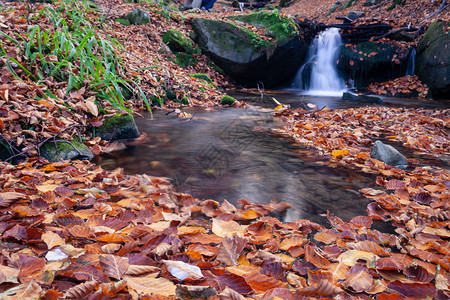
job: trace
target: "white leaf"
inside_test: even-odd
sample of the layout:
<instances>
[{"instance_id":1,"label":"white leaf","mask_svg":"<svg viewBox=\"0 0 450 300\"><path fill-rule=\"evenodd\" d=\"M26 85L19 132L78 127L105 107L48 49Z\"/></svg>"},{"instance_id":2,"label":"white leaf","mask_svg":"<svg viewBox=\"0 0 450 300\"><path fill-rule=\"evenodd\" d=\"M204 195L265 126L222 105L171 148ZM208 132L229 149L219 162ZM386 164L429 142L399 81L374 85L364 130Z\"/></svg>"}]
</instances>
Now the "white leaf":
<instances>
[{"instance_id":1,"label":"white leaf","mask_svg":"<svg viewBox=\"0 0 450 300\"><path fill-rule=\"evenodd\" d=\"M203 275L200 268L196 266L185 263L181 261L177 261L163 260L163 262L167 267L168 271L175 277L180 280L184 280L188 278L193 279L198 279L203 278Z\"/></svg>"}]
</instances>

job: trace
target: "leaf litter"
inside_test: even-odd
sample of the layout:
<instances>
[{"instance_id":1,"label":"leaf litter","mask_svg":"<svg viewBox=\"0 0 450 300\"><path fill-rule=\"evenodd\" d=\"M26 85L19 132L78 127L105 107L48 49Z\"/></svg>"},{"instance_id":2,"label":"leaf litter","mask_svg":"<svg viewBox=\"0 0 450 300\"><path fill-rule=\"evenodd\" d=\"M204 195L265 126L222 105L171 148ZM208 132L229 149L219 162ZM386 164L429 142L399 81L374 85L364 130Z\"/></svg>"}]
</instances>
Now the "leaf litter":
<instances>
[{"instance_id":1,"label":"leaf litter","mask_svg":"<svg viewBox=\"0 0 450 300\"><path fill-rule=\"evenodd\" d=\"M370 158L369 149L373 138L382 135L417 151L431 155L448 155L450 145L448 140L449 110L365 108L343 110L293 111L283 108L275 113L289 125L279 131L330 156L328 165L350 167L377 174L378 189L364 189L360 192L373 201L367 208L368 216L358 216L347 222L328 213L331 229L304 219L284 224L270 214L288 208L285 204L274 202L265 205L239 201L237 207L227 202L220 204L212 200L200 200L174 190L167 179L141 175L124 175L121 170L107 171L86 161L48 163L40 158L31 158L17 165L1 162L0 223L1 244L0 265L0 298L5 299L29 298L148 299L204 298L219 299L299 299L332 297L337 299L360 298L390 299L425 298L446 299L450 296L449 221L449 171L436 167L416 167L412 170L400 170ZM85 100L85 108L70 116L64 115L64 123L53 117L59 110L66 111L60 102L47 97L34 102L32 93L51 88L58 95L59 86L48 82L39 85L22 77L22 81L16 82L6 73L2 76L10 85L2 90L1 130L12 139L26 139L14 134L19 119L33 124L40 117L51 122L38 133L42 138L71 124L85 124L96 121L96 112L86 90L69 95L73 100ZM396 227L395 234L382 233L372 228L372 218L390 222ZM14 11L6 16L11 30L26 26L25 21ZM175 84L174 79L185 73L171 66L157 75ZM215 105L195 88L192 105ZM142 43L135 51L145 51L148 41L142 38L141 29L133 28L132 32ZM147 81L160 84L153 72L141 71ZM165 24L166 20L151 13L157 22ZM124 59L125 64L137 66L136 61ZM17 6L22 13L28 8L21 3ZM122 33L124 28L120 27L115 32Z\"/></svg>"}]
</instances>

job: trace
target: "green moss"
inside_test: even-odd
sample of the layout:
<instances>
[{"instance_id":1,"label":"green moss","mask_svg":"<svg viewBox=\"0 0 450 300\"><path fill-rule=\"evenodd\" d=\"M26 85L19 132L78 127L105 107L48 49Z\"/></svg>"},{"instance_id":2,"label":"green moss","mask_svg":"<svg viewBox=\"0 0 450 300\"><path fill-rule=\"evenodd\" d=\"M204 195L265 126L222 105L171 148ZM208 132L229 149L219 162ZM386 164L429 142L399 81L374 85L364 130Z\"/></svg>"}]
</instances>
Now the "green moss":
<instances>
[{"instance_id":1,"label":"green moss","mask_svg":"<svg viewBox=\"0 0 450 300\"><path fill-rule=\"evenodd\" d=\"M95 136L99 136L104 140L110 140L133 139L139 137L140 135L133 117L131 114L118 114L104 120L103 124L98 128L95 129Z\"/></svg>"},{"instance_id":2,"label":"green moss","mask_svg":"<svg viewBox=\"0 0 450 300\"><path fill-rule=\"evenodd\" d=\"M54 142L48 142L42 145L39 150L42 157L43 157L50 161L55 161L71 159L92 159L93 155L89 148L78 140L66 141L61 139Z\"/></svg>"},{"instance_id":3,"label":"green moss","mask_svg":"<svg viewBox=\"0 0 450 300\"><path fill-rule=\"evenodd\" d=\"M226 95L221 98L221 104L224 105L231 105L229 106L233 105L233 104L236 100L236 99L228 95Z\"/></svg>"},{"instance_id":4,"label":"green moss","mask_svg":"<svg viewBox=\"0 0 450 300\"><path fill-rule=\"evenodd\" d=\"M299 33L295 24L292 20L279 14L275 12L268 12L264 11L245 15L230 16L229 19L234 20L240 21L256 26L256 27L265 29L267 35L274 38L280 43L286 42Z\"/></svg>"},{"instance_id":5,"label":"green moss","mask_svg":"<svg viewBox=\"0 0 450 300\"><path fill-rule=\"evenodd\" d=\"M192 54L189 54L181 52L176 52L175 54L175 58L174 62L181 67L185 67L194 65L198 62L197 61Z\"/></svg>"},{"instance_id":6,"label":"green moss","mask_svg":"<svg viewBox=\"0 0 450 300\"><path fill-rule=\"evenodd\" d=\"M128 26L131 24L129 20L121 18L117 19L115 21L123 25Z\"/></svg>"},{"instance_id":7,"label":"green moss","mask_svg":"<svg viewBox=\"0 0 450 300\"><path fill-rule=\"evenodd\" d=\"M182 52L190 54L196 54L200 53L200 50L194 44L190 38L185 36L179 31L174 29L170 29L161 36L163 40L173 52Z\"/></svg>"},{"instance_id":8,"label":"green moss","mask_svg":"<svg viewBox=\"0 0 450 300\"><path fill-rule=\"evenodd\" d=\"M189 75L190 77L203 80L209 83L213 83L212 82L211 78L207 75L203 73L197 73L195 74L191 74Z\"/></svg>"}]
</instances>

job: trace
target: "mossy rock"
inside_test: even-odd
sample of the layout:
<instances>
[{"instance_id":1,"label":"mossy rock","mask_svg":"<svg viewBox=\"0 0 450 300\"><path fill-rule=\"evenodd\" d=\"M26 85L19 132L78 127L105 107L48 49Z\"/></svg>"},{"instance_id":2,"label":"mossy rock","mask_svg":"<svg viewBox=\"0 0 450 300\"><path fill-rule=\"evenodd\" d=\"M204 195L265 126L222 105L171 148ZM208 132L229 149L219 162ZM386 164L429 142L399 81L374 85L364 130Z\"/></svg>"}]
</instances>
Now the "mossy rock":
<instances>
[{"instance_id":1,"label":"mossy rock","mask_svg":"<svg viewBox=\"0 0 450 300\"><path fill-rule=\"evenodd\" d=\"M99 127L94 129L95 136L99 136L104 140L110 141L117 140L128 140L138 138L140 134L133 117L131 114L118 114L104 120L103 124Z\"/></svg>"},{"instance_id":2,"label":"mossy rock","mask_svg":"<svg viewBox=\"0 0 450 300\"><path fill-rule=\"evenodd\" d=\"M279 14L275 12L268 12L265 11L244 15L229 16L228 19L235 20L247 23L259 28L265 29L266 35L271 37L275 39L279 45L287 42L291 39L299 34L297 27L294 22L290 19Z\"/></svg>"},{"instance_id":3,"label":"mossy rock","mask_svg":"<svg viewBox=\"0 0 450 300\"><path fill-rule=\"evenodd\" d=\"M151 18L149 14L143 10L138 8L137 8L132 11L132 12L125 16L125 20L126 18L131 24L136 25L140 25L147 24L151 22Z\"/></svg>"},{"instance_id":4,"label":"mossy rock","mask_svg":"<svg viewBox=\"0 0 450 300\"><path fill-rule=\"evenodd\" d=\"M43 144L40 148L40 155L44 158L52 162L63 160L76 160L74 159L83 160L88 160L92 159L94 155L88 147L79 141L75 140L67 141L61 139L54 142L50 141Z\"/></svg>"},{"instance_id":5,"label":"mossy rock","mask_svg":"<svg viewBox=\"0 0 450 300\"><path fill-rule=\"evenodd\" d=\"M233 104L236 100L236 99L228 95L226 95L221 98L221 104L224 105L231 105L229 106L233 105Z\"/></svg>"},{"instance_id":6,"label":"mossy rock","mask_svg":"<svg viewBox=\"0 0 450 300\"><path fill-rule=\"evenodd\" d=\"M345 45L341 46L338 58L338 69L346 79L352 79L356 88L365 87L374 82L384 82L405 75L408 63L408 59L410 54L410 49L389 43L384 43L365 42L355 45Z\"/></svg>"},{"instance_id":7,"label":"mossy rock","mask_svg":"<svg viewBox=\"0 0 450 300\"><path fill-rule=\"evenodd\" d=\"M200 50L196 47L191 39L179 31L174 29L170 29L161 36L163 40L173 52L182 52L190 54L196 54L200 53Z\"/></svg>"},{"instance_id":8,"label":"mossy rock","mask_svg":"<svg viewBox=\"0 0 450 300\"><path fill-rule=\"evenodd\" d=\"M434 21L418 44L416 62L416 73L421 80L429 86L432 98L438 98L448 99L450 94L450 40L449 31L444 31L442 30L448 26L448 22L440 21Z\"/></svg>"},{"instance_id":9,"label":"mossy rock","mask_svg":"<svg viewBox=\"0 0 450 300\"><path fill-rule=\"evenodd\" d=\"M127 26L131 25L130 21L128 19L120 18L118 19L115 20L115 21L123 25Z\"/></svg>"},{"instance_id":10,"label":"mossy rock","mask_svg":"<svg viewBox=\"0 0 450 300\"><path fill-rule=\"evenodd\" d=\"M196 41L202 50L210 56L214 62L218 66L228 75L242 85L254 87L262 81L265 87L277 87L291 80L303 62L307 52L308 44L299 34L293 22L289 19L272 12L259 12L251 14L229 17L230 21L212 20L201 18L192 19L192 25L197 37ZM272 36L277 42L264 39L244 26L239 25L239 22L244 22L261 28L265 28L267 35Z\"/></svg>"}]
</instances>

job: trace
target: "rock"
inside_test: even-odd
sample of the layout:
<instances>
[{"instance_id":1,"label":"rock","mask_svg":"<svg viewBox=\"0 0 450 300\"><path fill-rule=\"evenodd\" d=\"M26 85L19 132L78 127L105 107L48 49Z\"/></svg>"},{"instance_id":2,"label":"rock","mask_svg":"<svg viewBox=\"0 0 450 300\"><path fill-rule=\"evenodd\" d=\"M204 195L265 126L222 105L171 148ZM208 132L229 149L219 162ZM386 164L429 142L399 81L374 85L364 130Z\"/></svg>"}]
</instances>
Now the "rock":
<instances>
[{"instance_id":1,"label":"rock","mask_svg":"<svg viewBox=\"0 0 450 300\"><path fill-rule=\"evenodd\" d=\"M118 114L113 116L106 119L100 127L95 128L94 135L100 137L104 140L110 141L119 140L126 140L138 138L140 134L133 117L131 114Z\"/></svg>"},{"instance_id":2,"label":"rock","mask_svg":"<svg viewBox=\"0 0 450 300\"><path fill-rule=\"evenodd\" d=\"M347 44L341 46L338 62L338 69L344 76L346 80L352 79L356 88L365 87L374 82L384 82L405 75L408 63L408 59L410 54L410 49L393 44L385 43L364 42L355 45Z\"/></svg>"},{"instance_id":3,"label":"rock","mask_svg":"<svg viewBox=\"0 0 450 300\"><path fill-rule=\"evenodd\" d=\"M242 85L255 87L259 82L263 82L265 87L275 87L286 83L295 75L305 58L308 45L301 37L294 23L289 19L272 12L259 12L246 15L240 15L229 17L230 21L223 21L198 18L192 20L192 25L197 37L197 42L202 50L208 54L212 59L223 71ZM260 28L264 28L269 35L275 39L276 43L262 38L245 27L236 23L236 21L247 23Z\"/></svg>"},{"instance_id":4,"label":"rock","mask_svg":"<svg viewBox=\"0 0 450 300\"><path fill-rule=\"evenodd\" d=\"M387 164L393 166L401 168L406 168L408 164L407 158L403 155L400 152L390 145L385 144L380 141L376 141L372 149L371 153L371 157L378 160L382 161Z\"/></svg>"},{"instance_id":5,"label":"rock","mask_svg":"<svg viewBox=\"0 0 450 300\"><path fill-rule=\"evenodd\" d=\"M236 99L228 95L226 95L221 98L221 104L224 105L228 105L232 106L233 104L236 100Z\"/></svg>"},{"instance_id":6,"label":"rock","mask_svg":"<svg viewBox=\"0 0 450 300\"><path fill-rule=\"evenodd\" d=\"M40 148L40 155L49 161L54 162L62 160L76 160L74 159L83 160L88 160L92 159L94 155L88 147L79 141L75 140L67 141L60 139L55 142L51 141L44 143Z\"/></svg>"},{"instance_id":7,"label":"rock","mask_svg":"<svg viewBox=\"0 0 450 300\"><path fill-rule=\"evenodd\" d=\"M416 65L416 73L421 81L427 84L430 89L431 94L433 98L438 98L450 99L450 40L449 31L443 31L446 27L448 28L448 22L440 21L434 21L431 25L419 43L417 48Z\"/></svg>"},{"instance_id":8,"label":"rock","mask_svg":"<svg viewBox=\"0 0 450 300\"><path fill-rule=\"evenodd\" d=\"M376 95L367 95L350 92L344 92L342 98L342 100L356 101L361 102L378 103L382 103L383 101L384 100L380 97Z\"/></svg>"},{"instance_id":9,"label":"rock","mask_svg":"<svg viewBox=\"0 0 450 300\"><path fill-rule=\"evenodd\" d=\"M142 9L137 8L132 11L132 12L125 16L125 20L126 18L131 24L136 25L141 25L145 24L150 23L151 19L150 15Z\"/></svg>"},{"instance_id":10,"label":"rock","mask_svg":"<svg viewBox=\"0 0 450 300\"><path fill-rule=\"evenodd\" d=\"M353 21L361 17L364 17L365 15L365 13L361 11L351 11L347 14L347 18Z\"/></svg>"}]
</instances>

